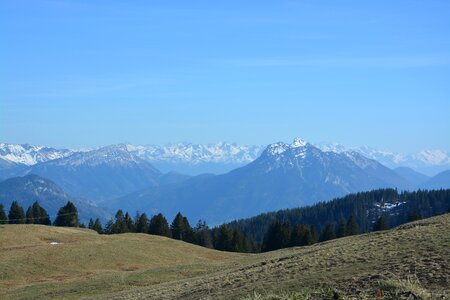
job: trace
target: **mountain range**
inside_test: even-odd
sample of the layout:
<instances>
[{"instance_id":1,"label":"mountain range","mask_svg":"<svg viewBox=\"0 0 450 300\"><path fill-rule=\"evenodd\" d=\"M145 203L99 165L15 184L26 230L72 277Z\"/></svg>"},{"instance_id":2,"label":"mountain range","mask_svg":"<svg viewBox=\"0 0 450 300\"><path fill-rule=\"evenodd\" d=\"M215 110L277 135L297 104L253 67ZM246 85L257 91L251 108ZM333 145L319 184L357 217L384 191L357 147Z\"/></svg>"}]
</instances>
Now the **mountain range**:
<instances>
[{"instance_id":1,"label":"mountain range","mask_svg":"<svg viewBox=\"0 0 450 300\"><path fill-rule=\"evenodd\" d=\"M204 173L222 174L245 165L257 159L267 146L249 145L238 145L234 143L221 142L216 144L197 144L184 142L164 145L125 145L128 151L149 162L155 167L163 172L173 171L190 175L196 175ZM376 160L389 168L408 167L427 175L432 176L442 171L450 169L450 153L442 150L426 150L411 154L405 154L363 146L359 147L348 147L335 143L321 143L313 145L323 151L340 153L352 151L357 152L368 158ZM0 178L3 170L11 168L3 165L7 161L16 166L27 166L69 156L77 152L85 152L99 149L58 149L41 146L0 143Z\"/></svg>"},{"instance_id":2,"label":"mountain range","mask_svg":"<svg viewBox=\"0 0 450 300\"><path fill-rule=\"evenodd\" d=\"M113 145L91 150L58 150L53 148L24 145L0 144L0 176L4 179L35 174L57 185L61 190L88 205L94 204L111 210L122 209L132 212L138 211L152 213L162 212L170 217L180 211L192 220L203 219L210 223L217 223L273 210L309 205L351 193L379 188L397 188L401 190L411 190L419 188L450 188L449 172L443 172L431 178L408 167L392 169L354 149L345 151L340 147L328 148L311 144L301 139L296 139L290 144L280 142L269 145L262 151L256 146L240 146L225 143L207 146L188 144L176 144L162 148L146 146ZM203 165L240 166L220 175L208 174L193 176L156 168L158 162L175 168L180 164L184 167ZM10 181L8 186L15 186Z\"/></svg>"},{"instance_id":3,"label":"mountain range","mask_svg":"<svg viewBox=\"0 0 450 300\"><path fill-rule=\"evenodd\" d=\"M112 208L121 208L127 210L137 209L154 213L161 212L170 216L174 215L177 211L181 211L193 220L204 219L211 223L219 223L231 219L247 217L257 213L284 208L303 206L340 196L353 192L368 190L383 187L397 187L403 189L411 188L411 184L398 174L374 160L368 159L356 152L340 153L322 151L311 144L296 138L292 144L278 143L269 145L259 158L247 165L225 174L214 176L197 176L180 183L168 186L154 187L133 193L124 197L101 203Z\"/></svg>"}]
</instances>

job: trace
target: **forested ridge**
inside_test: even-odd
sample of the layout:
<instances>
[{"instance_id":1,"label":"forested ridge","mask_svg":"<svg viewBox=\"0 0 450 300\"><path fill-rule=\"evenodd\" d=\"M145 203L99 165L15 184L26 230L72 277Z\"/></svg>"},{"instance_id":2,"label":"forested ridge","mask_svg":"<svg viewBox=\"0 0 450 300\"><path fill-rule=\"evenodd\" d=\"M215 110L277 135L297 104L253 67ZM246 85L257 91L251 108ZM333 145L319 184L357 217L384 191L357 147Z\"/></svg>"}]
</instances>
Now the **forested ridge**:
<instances>
[{"instance_id":1,"label":"forested ridge","mask_svg":"<svg viewBox=\"0 0 450 300\"><path fill-rule=\"evenodd\" d=\"M192 227L186 217L179 212L170 224L161 213L149 217L144 213L138 213L133 217L128 213L119 209L113 218L103 225L99 219L89 221L87 226L79 222L77 207L70 201L58 211L58 215L52 223L46 210L36 202L25 211L15 200L12 204L7 215L2 204L0 204L0 224L35 224L74 227L87 227L103 234L140 233L159 235L219 250L237 252L250 252L269 251L287 247L310 245L319 242L372 231L386 230L404 223L445 213L450 211L450 190L420 190L413 192L399 192L394 189L380 189L352 194L326 202L321 202L314 205L300 208L282 210L263 214L247 219L235 221L211 228L201 219Z\"/></svg>"},{"instance_id":2,"label":"forested ridge","mask_svg":"<svg viewBox=\"0 0 450 300\"><path fill-rule=\"evenodd\" d=\"M450 189L442 190L420 190L412 192L400 192L395 189L378 189L372 191L355 193L339 198L309 206L266 213L250 218L234 221L227 224L232 228L237 228L249 238L259 244L263 243L264 237L268 231L270 226L275 222L287 223L291 226L300 225L307 225L319 235L327 226L332 228L336 236L340 225L352 218L358 228L357 233L371 232L381 217L386 227L391 228L415 219L426 218L448 212L450 208Z\"/></svg>"}]
</instances>

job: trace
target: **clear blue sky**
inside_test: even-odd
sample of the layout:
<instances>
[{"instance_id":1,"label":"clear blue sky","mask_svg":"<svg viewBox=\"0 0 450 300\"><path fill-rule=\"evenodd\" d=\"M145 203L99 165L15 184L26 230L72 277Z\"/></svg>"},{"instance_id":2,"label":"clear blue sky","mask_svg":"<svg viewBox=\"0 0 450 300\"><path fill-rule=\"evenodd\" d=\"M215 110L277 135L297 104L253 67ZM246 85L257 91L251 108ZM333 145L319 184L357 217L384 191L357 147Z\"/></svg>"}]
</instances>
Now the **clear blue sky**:
<instances>
[{"instance_id":1,"label":"clear blue sky","mask_svg":"<svg viewBox=\"0 0 450 300\"><path fill-rule=\"evenodd\" d=\"M124 142L139 144L187 141L202 143L222 141L232 141L244 144L266 144L299 136L313 142L334 141L350 146L362 144L404 152L412 152L422 149L437 149L450 150L450 0L362 1L139 1L49 0L43 1L1 0L0 8L0 140L4 142L41 144L70 147L95 146Z\"/></svg>"}]
</instances>

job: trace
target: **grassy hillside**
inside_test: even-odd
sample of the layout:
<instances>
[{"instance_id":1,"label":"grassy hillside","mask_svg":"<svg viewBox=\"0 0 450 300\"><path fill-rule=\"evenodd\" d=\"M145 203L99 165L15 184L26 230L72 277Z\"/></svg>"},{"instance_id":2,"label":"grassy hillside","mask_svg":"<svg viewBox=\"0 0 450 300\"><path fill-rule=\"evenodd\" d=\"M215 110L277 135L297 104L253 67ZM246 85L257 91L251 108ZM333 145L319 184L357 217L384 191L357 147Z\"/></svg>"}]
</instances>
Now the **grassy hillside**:
<instances>
[{"instance_id":1,"label":"grassy hillside","mask_svg":"<svg viewBox=\"0 0 450 300\"><path fill-rule=\"evenodd\" d=\"M137 298L172 299L226 298L233 299L245 298L252 299L302 299L311 294L333 297L335 292L344 297L373 298L377 294L389 299L397 296L406 298L412 293L427 297L450 293L450 214L407 224L393 230L343 238L306 247L285 249L261 254L245 255L220 252L161 237L137 234L103 236L87 230L26 225L0 225L0 298L74 298L133 299ZM50 245L51 241L63 244Z\"/></svg>"},{"instance_id":2,"label":"grassy hillside","mask_svg":"<svg viewBox=\"0 0 450 300\"><path fill-rule=\"evenodd\" d=\"M122 290L138 286L155 284L172 280L192 277L198 274L216 271L239 260L244 255L216 251L162 237L141 234L99 235L92 230L31 225L0 225L0 299L13 298L77 298L81 296L94 296L100 293ZM62 244L51 245L54 241Z\"/></svg>"},{"instance_id":3,"label":"grassy hillside","mask_svg":"<svg viewBox=\"0 0 450 300\"><path fill-rule=\"evenodd\" d=\"M438 295L450 295L450 214L407 224L393 230L343 238L306 247L285 249L258 255L245 264L209 275L200 276L196 278L150 287L137 288L131 291L107 295L104 299L132 299L136 298L175 299L221 298L234 299L238 298L263 299L305 299L312 294L333 298L335 291L341 298L362 299L373 299L377 294L387 299L407 299L412 293L427 298L440 299Z\"/></svg>"}]
</instances>

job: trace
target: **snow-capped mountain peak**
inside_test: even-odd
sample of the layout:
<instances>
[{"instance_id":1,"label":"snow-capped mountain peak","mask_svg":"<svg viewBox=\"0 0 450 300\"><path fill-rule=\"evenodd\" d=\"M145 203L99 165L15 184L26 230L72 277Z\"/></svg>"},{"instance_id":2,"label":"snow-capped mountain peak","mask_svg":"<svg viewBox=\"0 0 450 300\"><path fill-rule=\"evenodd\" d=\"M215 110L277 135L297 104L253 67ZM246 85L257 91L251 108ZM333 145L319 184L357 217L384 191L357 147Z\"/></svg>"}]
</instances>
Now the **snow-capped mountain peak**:
<instances>
[{"instance_id":1,"label":"snow-capped mountain peak","mask_svg":"<svg viewBox=\"0 0 450 300\"><path fill-rule=\"evenodd\" d=\"M74 151L67 149L56 149L48 147L31 145L27 144L14 144L0 143L0 158L10 162L21 164L29 165L33 165L39 163L66 157L74 153Z\"/></svg>"},{"instance_id":2,"label":"snow-capped mountain peak","mask_svg":"<svg viewBox=\"0 0 450 300\"><path fill-rule=\"evenodd\" d=\"M216 144L208 144L204 145L200 144L184 143L175 143L162 146L158 145L149 145L139 146L127 145L128 150L140 157L151 162L162 162L198 164L203 163L239 163L243 164L248 163L256 159L264 148L260 146L241 146L234 143L220 142Z\"/></svg>"},{"instance_id":3,"label":"snow-capped mountain peak","mask_svg":"<svg viewBox=\"0 0 450 300\"><path fill-rule=\"evenodd\" d=\"M300 138L298 138L298 137L294 139L292 144L290 146L293 148L297 148L306 146L308 143L304 140Z\"/></svg>"},{"instance_id":4,"label":"snow-capped mountain peak","mask_svg":"<svg viewBox=\"0 0 450 300\"><path fill-rule=\"evenodd\" d=\"M311 146L311 144L304 140L300 138L295 138L291 144L288 144L283 142L279 142L268 145L265 152L269 155L274 156L280 155L281 154L289 150L295 152L297 157L300 153L304 153L304 148L308 146Z\"/></svg>"},{"instance_id":5,"label":"snow-capped mountain peak","mask_svg":"<svg viewBox=\"0 0 450 300\"><path fill-rule=\"evenodd\" d=\"M104 164L125 166L127 165L138 164L144 162L138 156L128 151L127 145L123 144L118 144L116 145L111 145L103 147L98 149L85 152L78 152L71 155L71 156L56 160L53 162L55 165L77 167L83 165L95 166Z\"/></svg>"}]
</instances>

